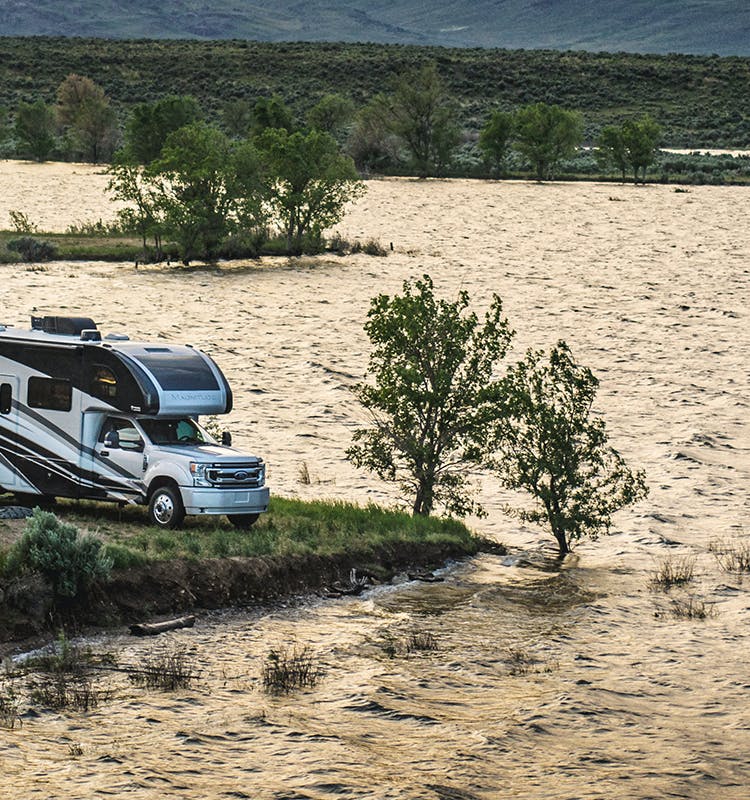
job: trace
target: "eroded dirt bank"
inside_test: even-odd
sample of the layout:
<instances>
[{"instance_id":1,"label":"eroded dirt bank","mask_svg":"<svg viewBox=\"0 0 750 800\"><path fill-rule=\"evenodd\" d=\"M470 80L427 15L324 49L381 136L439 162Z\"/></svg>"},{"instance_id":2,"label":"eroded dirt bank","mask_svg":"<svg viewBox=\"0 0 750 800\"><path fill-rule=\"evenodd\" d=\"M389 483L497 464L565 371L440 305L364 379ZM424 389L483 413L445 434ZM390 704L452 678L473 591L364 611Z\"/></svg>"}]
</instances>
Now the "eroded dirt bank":
<instances>
[{"instance_id":1,"label":"eroded dirt bank","mask_svg":"<svg viewBox=\"0 0 750 800\"><path fill-rule=\"evenodd\" d=\"M387 582L400 572L436 569L451 560L464 558L476 553L481 545L467 547L460 544L426 542L421 544L400 543L373 550L357 550L333 556L303 555L271 557L157 561L140 567L117 571L106 585L96 590L86 602L55 611L49 589L32 579L4 590L5 600L0 606L0 654L17 649L20 642L53 632L62 626L73 629L93 626L116 627L188 611L260 605L325 589L337 583L348 583L352 568L376 582ZM486 543L483 548L504 553L504 548Z\"/></svg>"}]
</instances>

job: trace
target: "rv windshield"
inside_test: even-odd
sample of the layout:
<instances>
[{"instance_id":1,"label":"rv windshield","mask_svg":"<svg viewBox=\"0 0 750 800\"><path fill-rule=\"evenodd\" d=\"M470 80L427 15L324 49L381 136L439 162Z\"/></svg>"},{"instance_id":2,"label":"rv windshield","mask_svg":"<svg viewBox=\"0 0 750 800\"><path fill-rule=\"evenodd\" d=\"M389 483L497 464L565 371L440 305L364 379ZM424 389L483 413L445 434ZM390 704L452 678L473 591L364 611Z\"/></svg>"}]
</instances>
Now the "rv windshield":
<instances>
[{"instance_id":1,"label":"rv windshield","mask_svg":"<svg viewBox=\"0 0 750 800\"><path fill-rule=\"evenodd\" d=\"M138 419L140 423L151 442L156 445L176 445L217 444L216 440L205 430L193 420L189 418L181 418L179 419Z\"/></svg>"}]
</instances>

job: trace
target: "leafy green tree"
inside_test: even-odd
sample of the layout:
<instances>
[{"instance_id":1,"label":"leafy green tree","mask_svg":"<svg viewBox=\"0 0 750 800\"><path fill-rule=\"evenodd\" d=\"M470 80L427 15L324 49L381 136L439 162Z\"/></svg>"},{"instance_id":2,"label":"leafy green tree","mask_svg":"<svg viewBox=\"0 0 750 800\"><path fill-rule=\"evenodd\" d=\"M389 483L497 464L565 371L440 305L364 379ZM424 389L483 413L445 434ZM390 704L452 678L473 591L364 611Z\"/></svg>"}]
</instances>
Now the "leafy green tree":
<instances>
[{"instance_id":1,"label":"leafy green tree","mask_svg":"<svg viewBox=\"0 0 750 800\"><path fill-rule=\"evenodd\" d=\"M144 174L156 197L156 207L163 216L164 234L173 237L179 246L182 259L185 264L198 257L213 259L218 246L232 228L237 216L238 207L250 185L250 176L238 174L236 154L229 139L221 131L202 122L197 122L170 133L159 157L147 167ZM242 161L243 168L249 168L249 162L245 157Z\"/></svg>"},{"instance_id":2,"label":"leafy green tree","mask_svg":"<svg viewBox=\"0 0 750 800\"><path fill-rule=\"evenodd\" d=\"M456 110L454 100L447 94L434 62L417 69L410 70L396 77L393 83L393 89L390 95L381 95L379 100L386 125L402 142L409 154L413 166L420 177L441 174L450 161L452 154L460 140L460 130L456 121Z\"/></svg>"},{"instance_id":3,"label":"leafy green tree","mask_svg":"<svg viewBox=\"0 0 750 800\"><path fill-rule=\"evenodd\" d=\"M249 135L253 121L253 107L246 99L234 99L223 104L221 113L223 129L232 137L238 139L243 139Z\"/></svg>"},{"instance_id":4,"label":"leafy green tree","mask_svg":"<svg viewBox=\"0 0 750 800\"><path fill-rule=\"evenodd\" d=\"M125 163L111 165L109 171L110 179L107 186L107 190L115 201L122 201L129 204L117 212L118 218L125 229L136 231L141 237L145 254L148 248L147 241L149 236L153 236L157 259L161 259L161 240L164 222L159 199L152 181L149 181L141 166Z\"/></svg>"},{"instance_id":5,"label":"leafy green tree","mask_svg":"<svg viewBox=\"0 0 750 800\"><path fill-rule=\"evenodd\" d=\"M56 145L55 126L55 112L40 99L33 103L20 102L16 113L15 132L19 154L33 159L40 162L46 161Z\"/></svg>"},{"instance_id":6,"label":"leafy green tree","mask_svg":"<svg viewBox=\"0 0 750 800\"><path fill-rule=\"evenodd\" d=\"M610 164L617 168L621 173L624 182L629 164L626 147L623 135L622 127L611 125L603 128L597 140L597 147L596 154L597 160L602 168L606 168Z\"/></svg>"},{"instance_id":7,"label":"leafy green tree","mask_svg":"<svg viewBox=\"0 0 750 800\"><path fill-rule=\"evenodd\" d=\"M276 95L267 98L263 97L257 100L253 109L251 131L254 135L258 135L267 129L283 129L290 133L296 128L291 111L286 105L281 97Z\"/></svg>"},{"instance_id":8,"label":"leafy green tree","mask_svg":"<svg viewBox=\"0 0 750 800\"><path fill-rule=\"evenodd\" d=\"M365 329L373 346L367 370L373 382L358 384L354 393L371 415L372 427L357 430L347 455L356 465L372 470L383 480L397 482L406 496L411 496L414 515L429 515L437 505L456 515L482 511L474 501L469 472L476 449L484 436L497 387L492 373L506 353L513 334L502 315L502 302L496 294L482 324L474 312L469 312L469 294L462 290L455 301L436 299L432 280L426 275L412 285L405 281L402 296L380 295L372 300Z\"/></svg>"},{"instance_id":9,"label":"leafy green tree","mask_svg":"<svg viewBox=\"0 0 750 800\"><path fill-rule=\"evenodd\" d=\"M660 126L648 115L644 115L640 120L626 122L621 126L608 126L603 129L597 142L597 157L602 165L612 164L620 170L624 181L628 169L632 169L635 182L641 181L645 183L647 168L655 161L662 132Z\"/></svg>"},{"instance_id":10,"label":"leafy green tree","mask_svg":"<svg viewBox=\"0 0 750 800\"><path fill-rule=\"evenodd\" d=\"M357 113L346 143L346 150L353 159L357 167L364 172L382 171L398 163L400 147L398 139L387 124L383 110L385 101L381 94L361 109Z\"/></svg>"},{"instance_id":11,"label":"leafy green tree","mask_svg":"<svg viewBox=\"0 0 750 800\"><path fill-rule=\"evenodd\" d=\"M125 160L138 164L148 164L159 156L169 134L202 118L202 113L197 101L191 96L171 95L151 103L140 103L133 108L127 122L125 130L125 142L122 155Z\"/></svg>"},{"instance_id":12,"label":"leafy green tree","mask_svg":"<svg viewBox=\"0 0 750 800\"><path fill-rule=\"evenodd\" d=\"M604 421L590 416L598 382L592 372L575 361L567 344L561 340L551 351L547 361L544 352L529 350L523 360L510 369L501 383L497 408L489 437L491 457L487 460L507 488L526 490L534 501L531 508L507 510L518 518L548 526L555 538L561 556L568 553L573 542L585 536L593 538L610 530L612 513L646 496L647 489L643 472L632 473L618 452L609 446Z\"/></svg>"},{"instance_id":13,"label":"leafy green tree","mask_svg":"<svg viewBox=\"0 0 750 800\"><path fill-rule=\"evenodd\" d=\"M549 105L545 103L537 103L520 108L516 111L514 120L515 138L514 145L519 152L530 161L539 181L553 179L556 167L562 159L572 156L582 140L583 132L582 116L577 112L565 110L556 105Z\"/></svg>"},{"instance_id":14,"label":"leafy green tree","mask_svg":"<svg viewBox=\"0 0 750 800\"><path fill-rule=\"evenodd\" d=\"M280 128L268 128L258 137L257 142L267 174L267 192L270 203L286 237L288 252L297 254L302 252L305 241L317 243L324 229L337 223L342 218L345 205L365 192L351 158L341 154L335 141L329 134L314 130L307 133L298 132L292 133Z\"/></svg>"},{"instance_id":15,"label":"leafy green tree","mask_svg":"<svg viewBox=\"0 0 750 800\"><path fill-rule=\"evenodd\" d=\"M59 125L66 131L71 154L91 162L97 163L110 157L116 145L118 132L116 116L102 88L89 78L75 74L69 74L57 89L57 101L56 112Z\"/></svg>"},{"instance_id":16,"label":"leafy green tree","mask_svg":"<svg viewBox=\"0 0 750 800\"><path fill-rule=\"evenodd\" d=\"M338 139L344 129L352 120L355 110L353 102L347 97L332 92L323 96L319 102L308 111L307 122L310 128L325 132Z\"/></svg>"},{"instance_id":17,"label":"leafy green tree","mask_svg":"<svg viewBox=\"0 0 750 800\"><path fill-rule=\"evenodd\" d=\"M479 148L485 160L490 166L495 176L499 176L504 172L505 164L510 145L513 129L514 115L510 112L495 110L480 133L478 142Z\"/></svg>"},{"instance_id":18,"label":"leafy green tree","mask_svg":"<svg viewBox=\"0 0 750 800\"><path fill-rule=\"evenodd\" d=\"M642 183L646 182L646 169L655 161L658 145L662 134L661 127L648 115L644 115L640 120L623 123L622 136L627 158L633 171L636 184L640 176Z\"/></svg>"}]
</instances>

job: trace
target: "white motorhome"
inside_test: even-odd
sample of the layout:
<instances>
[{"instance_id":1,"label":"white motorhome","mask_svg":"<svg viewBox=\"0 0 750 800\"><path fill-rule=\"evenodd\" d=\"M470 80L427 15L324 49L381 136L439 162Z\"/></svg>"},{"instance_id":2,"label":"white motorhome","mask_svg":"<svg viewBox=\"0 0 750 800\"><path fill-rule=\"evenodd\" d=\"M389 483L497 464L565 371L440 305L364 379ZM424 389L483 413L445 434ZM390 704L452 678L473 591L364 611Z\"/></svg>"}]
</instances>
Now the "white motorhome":
<instances>
[{"instance_id":1,"label":"white motorhome","mask_svg":"<svg viewBox=\"0 0 750 800\"><path fill-rule=\"evenodd\" d=\"M186 514L225 514L238 527L249 528L268 507L269 497L263 459L233 449L227 433L220 444L197 422L199 416L228 413L232 407L232 392L222 372L210 357L190 345L138 343L121 334L103 336L89 317L32 317L31 331L0 325L0 487L31 502L49 501L56 497L82 498L148 505L151 523L163 528L178 528Z\"/></svg>"}]
</instances>

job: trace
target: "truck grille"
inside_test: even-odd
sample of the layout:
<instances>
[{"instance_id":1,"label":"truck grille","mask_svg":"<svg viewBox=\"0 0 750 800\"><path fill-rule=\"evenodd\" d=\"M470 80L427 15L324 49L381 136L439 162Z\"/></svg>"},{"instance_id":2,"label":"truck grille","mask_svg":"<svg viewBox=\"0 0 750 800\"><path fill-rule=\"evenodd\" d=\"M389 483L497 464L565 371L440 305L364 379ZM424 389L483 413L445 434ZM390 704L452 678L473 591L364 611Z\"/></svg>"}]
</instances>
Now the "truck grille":
<instances>
[{"instance_id":1,"label":"truck grille","mask_svg":"<svg viewBox=\"0 0 750 800\"><path fill-rule=\"evenodd\" d=\"M242 487L251 488L263 486L264 480L264 466L260 464L240 464L224 464L220 466L213 466L206 470L206 476L210 482L218 488L224 488L233 489Z\"/></svg>"}]
</instances>

